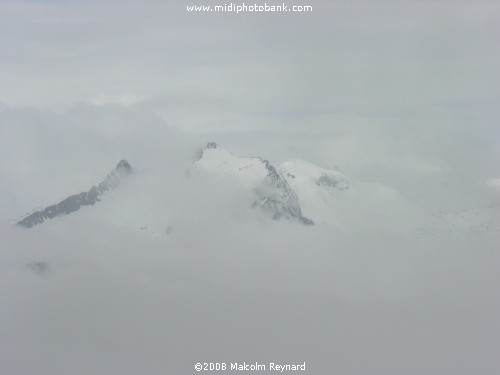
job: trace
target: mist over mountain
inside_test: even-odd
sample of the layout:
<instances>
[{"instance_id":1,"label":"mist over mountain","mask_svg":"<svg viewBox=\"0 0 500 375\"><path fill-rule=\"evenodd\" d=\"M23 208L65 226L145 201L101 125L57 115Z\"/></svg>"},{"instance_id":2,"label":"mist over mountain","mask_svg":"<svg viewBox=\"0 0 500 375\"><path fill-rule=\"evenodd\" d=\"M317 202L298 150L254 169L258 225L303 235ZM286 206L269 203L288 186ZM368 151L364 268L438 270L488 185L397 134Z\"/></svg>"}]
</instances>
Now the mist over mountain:
<instances>
[{"instance_id":1,"label":"mist over mountain","mask_svg":"<svg viewBox=\"0 0 500 375\"><path fill-rule=\"evenodd\" d=\"M423 367L431 374L483 372L490 373L497 367L498 299L498 208L493 191L475 206L467 196L452 210L444 210L417 193L445 180L451 190L461 182L452 172L408 169L407 173L422 182L405 191L386 169L377 182L370 173L360 179L362 168L344 167L343 160L354 159L358 150L344 147L344 159L324 159L324 136L308 135L306 146L301 135L283 134L280 139L271 134L221 133L190 134L174 129L148 111L117 106L82 106L60 114L28 108L5 108L0 114L2 126L0 169L2 175L1 206L0 294L6 307L1 317L0 372L89 374L94 373L120 374L172 372L189 374L197 361L306 363L309 374L336 372L363 374L401 373L420 374ZM484 181L477 180L474 192L483 189ZM463 177L465 168L455 175Z\"/></svg>"},{"instance_id":2,"label":"mist over mountain","mask_svg":"<svg viewBox=\"0 0 500 375\"><path fill-rule=\"evenodd\" d=\"M128 182L128 186L121 187L133 170L128 161L122 160L104 180L83 193L68 196L57 203L29 213L17 221L18 225L30 228L45 221L73 213L85 206L93 206L112 190L120 187L121 191L108 197L109 202L100 209L85 212L90 219L93 215L96 221L104 220L119 227L142 231L151 234L171 233L178 224L175 217L198 216L198 213L187 213L181 206L191 204L201 207L215 195L229 193L232 197L232 210L243 216L248 215L252 207L269 218L308 225L321 224L349 233L376 236L394 235L433 241L438 238L460 240L470 236L495 235L499 232L497 223L498 205L494 203L457 211L442 211L417 203L406 195L384 184L351 180L334 165L334 169L326 169L300 159L282 162L271 161L258 156L237 156L221 145L210 141L190 155L186 153L175 154L176 162L172 162L172 153L161 154L155 161L151 158L136 171L133 180ZM185 142L193 147L197 142L195 137L185 135ZM162 147L169 150L171 141L166 138ZM220 206L225 206L228 202L220 202ZM215 209L213 216L220 215ZM249 223L256 219L248 217Z\"/></svg>"},{"instance_id":3,"label":"mist over mountain","mask_svg":"<svg viewBox=\"0 0 500 375\"><path fill-rule=\"evenodd\" d=\"M305 365L305 371L282 371L310 375L497 375L500 371L500 62L500 1L339 1L323 0L291 1L287 6L302 5L313 11L266 12L186 11L199 0L137 1L70 1L0 0L0 375L142 375L207 373L197 370L196 363L263 364L270 375L269 364ZM198 5L215 7L217 2L200 1ZM208 371L222 375L237 371Z\"/></svg>"}]
</instances>

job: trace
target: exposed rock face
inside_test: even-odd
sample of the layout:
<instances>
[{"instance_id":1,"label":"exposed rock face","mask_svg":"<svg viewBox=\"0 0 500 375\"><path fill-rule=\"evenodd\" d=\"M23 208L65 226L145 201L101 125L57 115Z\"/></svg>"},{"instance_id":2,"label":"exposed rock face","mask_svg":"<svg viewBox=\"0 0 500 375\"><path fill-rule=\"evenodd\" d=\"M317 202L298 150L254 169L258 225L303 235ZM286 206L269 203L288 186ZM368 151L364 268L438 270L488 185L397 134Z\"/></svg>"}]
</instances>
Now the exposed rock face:
<instances>
[{"instance_id":1,"label":"exposed rock face","mask_svg":"<svg viewBox=\"0 0 500 375\"><path fill-rule=\"evenodd\" d=\"M323 174L316 180L316 185L320 186L324 186L334 188L336 188L340 190L345 190L349 188L348 182L345 180L337 180L334 176L326 175L328 174Z\"/></svg>"},{"instance_id":2,"label":"exposed rock face","mask_svg":"<svg viewBox=\"0 0 500 375\"><path fill-rule=\"evenodd\" d=\"M99 198L105 194L108 190L116 188L120 183L124 177L128 175L132 172L132 168L127 160L121 160L113 171L100 183L96 186L92 186L89 191L83 192L79 194L73 195L56 204L49 206L44 209L36 211L28 215L21 220L17 222L18 225L29 228L42 223L47 219L52 219L59 216L66 215L78 210L83 206L93 205L100 200Z\"/></svg>"},{"instance_id":3,"label":"exposed rock face","mask_svg":"<svg viewBox=\"0 0 500 375\"><path fill-rule=\"evenodd\" d=\"M262 209L275 219L286 219L296 221L305 224L313 224L313 220L303 217L299 200L295 192L288 182L278 164L275 164L265 159L258 157L247 157L237 156L229 152L215 142L208 142L199 153L199 158L194 164L212 173L219 173L224 175L233 177L235 182L239 180L242 185L253 190L256 194L256 198L251 207L258 207Z\"/></svg>"},{"instance_id":4,"label":"exposed rock face","mask_svg":"<svg viewBox=\"0 0 500 375\"><path fill-rule=\"evenodd\" d=\"M261 160L268 172L264 180L261 188L255 189L259 199L253 205L253 207L260 207L271 214L274 219L286 218L287 219L294 219L304 224L313 224L313 220L303 217L298 197L280 172L274 167L272 163L262 158Z\"/></svg>"},{"instance_id":5,"label":"exposed rock face","mask_svg":"<svg viewBox=\"0 0 500 375\"><path fill-rule=\"evenodd\" d=\"M208 142L206 146L204 147L207 149L215 149L219 147L219 145L215 142L211 141L213 142Z\"/></svg>"}]
</instances>

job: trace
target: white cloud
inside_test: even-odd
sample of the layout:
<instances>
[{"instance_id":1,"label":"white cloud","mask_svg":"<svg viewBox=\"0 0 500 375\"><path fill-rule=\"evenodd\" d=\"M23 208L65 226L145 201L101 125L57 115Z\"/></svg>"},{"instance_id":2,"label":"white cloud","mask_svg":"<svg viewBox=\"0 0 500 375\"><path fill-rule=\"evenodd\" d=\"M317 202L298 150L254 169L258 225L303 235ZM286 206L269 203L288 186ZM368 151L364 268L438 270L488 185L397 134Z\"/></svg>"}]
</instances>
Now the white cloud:
<instances>
[{"instance_id":1,"label":"white cloud","mask_svg":"<svg viewBox=\"0 0 500 375\"><path fill-rule=\"evenodd\" d=\"M147 99L147 96L128 93L114 95L100 94L92 97L87 101L94 105L100 106L108 104L117 104L125 106L128 106L139 103Z\"/></svg>"},{"instance_id":2,"label":"white cloud","mask_svg":"<svg viewBox=\"0 0 500 375\"><path fill-rule=\"evenodd\" d=\"M487 181L486 182L486 186L494 190L500 191L500 178L494 178Z\"/></svg>"},{"instance_id":3,"label":"white cloud","mask_svg":"<svg viewBox=\"0 0 500 375\"><path fill-rule=\"evenodd\" d=\"M70 8L57 1L45 6L35 2L2 2L0 74L4 77L0 91L0 100L10 105L30 105L60 109L91 99L92 104L121 103L130 105L144 99L145 94L153 99L150 105L169 114L179 126L191 130L237 130L263 126L276 130L290 127L304 131L332 126L341 117L357 117L363 122L381 119L383 123L397 117L401 124L423 120L421 125L429 128L451 122L454 129L477 124L498 116L499 77L496 63L500 54L493 37L499 33L499 7L494 2L381 2L375 5L364 2L329 2L315 0L315 11L305 17L269 15L273 22L262 22L260 15L189 15L182 1L75 2Z\"/></svg>"},{"instance_id":4,"label":"white cloud","mask_svg":"<svg viewBox=\"0 0 500 375\"><path fill-rule=\"evenodd\" d=\"M390 139L385 139L386 135L382 134L364 128L362 129L352 129L345 134L335 136L324 140L318 150L318 154L325 160L331 160L340 165L351 169L356 168L384 167L396 170L429 174L443 171L442 162L434 159L432 155L426 154L408 139L409 135L405 135L398 140Z\"/></svg>"}]
</instances>

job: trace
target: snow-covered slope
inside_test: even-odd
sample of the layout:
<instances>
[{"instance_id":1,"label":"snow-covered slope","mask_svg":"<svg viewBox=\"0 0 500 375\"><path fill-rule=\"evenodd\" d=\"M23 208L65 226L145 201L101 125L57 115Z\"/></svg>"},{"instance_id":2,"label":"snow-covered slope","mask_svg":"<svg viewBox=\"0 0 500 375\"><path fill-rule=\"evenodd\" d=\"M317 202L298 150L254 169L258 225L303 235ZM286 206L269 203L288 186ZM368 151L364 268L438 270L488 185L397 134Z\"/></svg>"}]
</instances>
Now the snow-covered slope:
<instances>
[{"instance_id":1,"label":"snow-covered slope","mask_svg":"<svg viewBox=\"0 0 500 375\"><path fill-rule=\"evenodd\" d=\"M414 203L399 192L384 185L375 183L362 183L350 181L344 174L336 170L328 170L302 160L295 160L282 163L276 163L257 157L242 157L234 155L221 146L211 142L202 151L199 160L195 162L195 167L205 178L216 178L255 192L255 201L252 205L263 207L276 219L282 218L295 219L307 224L320 223L330 225L342 230L358 233L364 232L411 235L419 237L429 235L451 235L454 227L429 210Z\"/></svg>"},{"instance_id":2,"label":"snow-covered slope","mask_svg":"<svg viewBox=\"0 0 500 375\"><path fill-rule=\"evenodd\" d=\"M442 217L449 222L462 231L472 235L487 235L500 236L500 201L498 201L487 205L466 210L442 213Z\"/></svg>"},{"instance_id":3,"label":"snow-covered slope","mask_svg":"<svg viewBox=\"0 0 500 375\"><path fill-rule=\"evenodd\" d=\"M82 193L70 196L61 202L30 214L16 223L28 228L48 220L80 211L68 220L98 221L125 230L157 235L171 234L174 230L195 225L204 228L203 220L215 222L220 218L232 215L244 221L251 221L256 217L250 213L260 211L271 219L310 225L314 224L324 226L347 233L390 237L396 236L424 238L463 237L473 234L500 233L500 209L494 205L464 212L439 215L415 203L399 192L383 184L352 181L339 171L326 169L300 159L279 163L257 157L236 156L215 142L209 142L201 150L196 161L192 162L187 171L182 163L175 163L168 169L159 164L152 169L138 169L130 176L132 169L127 161L122 160L103 182ZM128 182L119 188L115 189L127 175ZM93 206L89 209L79 210L82 206ZM106 194L106 199L95 205Z\"/></svg>"},{"instance_id":4,"label":"snow-covered slope","mask_svg":"<svg viewBox=\"0 0 500 375\"><path fill-rule=\"evenodd\" d=\"M317 222L324 222L338 227L344 230L357 232L369 230L391 233L408 233L415 234L419 228L439 219L430 211L414 203L399 192L387 186L377 183L364 183L348 180L345 175L337 171L324 169L302 160L294 160L281 165L287 180L298 196L303 212Z\"/></svg>"},{"instance_id":5,"label":"snow-covered slope","mask_svg":"<svg viewBox=\"0 0 500 375\"><path fill-rule=\"evenodd\" d=\"M237 183L244 188L251 188L255 193L255 199L252 204L253 207L259 207L270 214L275 219L285 218L298 221L304 224L313 224L311 220L303 216L298 197L283 174L281 168L269 161L258 157L239 157L232 154L222 147L214 142L209 142L202 151L199 160L195 162L195 169L200 170L227 180L231 183Z\"/></svg>"}]
</instances>

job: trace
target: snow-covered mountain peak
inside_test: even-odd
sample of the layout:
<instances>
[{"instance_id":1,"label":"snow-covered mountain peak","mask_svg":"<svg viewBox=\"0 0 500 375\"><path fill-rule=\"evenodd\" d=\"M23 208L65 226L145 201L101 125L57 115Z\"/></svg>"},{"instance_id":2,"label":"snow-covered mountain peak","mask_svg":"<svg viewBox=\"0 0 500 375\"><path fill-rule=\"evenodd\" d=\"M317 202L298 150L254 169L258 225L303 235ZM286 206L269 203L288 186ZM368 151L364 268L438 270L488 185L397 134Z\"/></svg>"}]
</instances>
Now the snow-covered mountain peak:
<instances>
[{"instance_id":1,"label":"snow-covered mountain peak","mask_svg":"<svg viewBox=\"0 0 500 375\"><path fill-rule=\"evenodd\" d=\"M327 169L300 159L278 163L261 157L237 156L215 142L209 142L202 148L200 158L192 163L190 173L184 174L185 170L170 171L167 176L161 168L146 173L134 172L135 177L97 207L86 211L88 215L96 215L103 221L116 224L121 228L134 228L145 233L166 233L168 227L178 223L186 205L209 212L228 202L231 213L251 207L261 209L268 217L306 224L323 224L344 232L382 234L415 235L419 237L440 236L459 232L484 233L499 233L498 220L498 203L478 210L457 213L453 215L439 215L415 203L399 192L383 184L352 181L336 169ZM94 205L109 191L119 186L126 177L134 171L126 159L120 161L102 182L79 194L72 195L58 203L27 215L16 223L29 228L50 219L72 213L84 206ZM178 192L188 192L180 202L173 202L172 197L183 196ZM221 200L219 205L210 201L213 196ZM186 180L182 177L186 175L191 177Z\"/></svg>"},{"instance_id":2,"label":"snow-covered mountain peak","mask_svg":"<svg viewBox=\"0 0 500 375\"><path fill-rule=\"evenodd\" d=\"M312 224L312 220L303 217L298 198L285 177L280 165L259 157L243 157L235 155L213 142L209 142L203 150L201 157L195 164L196 169L206 176L215 176L219 179L224 179L237 184L241 187L252 190L255 194L255 200L252 204L253 207L259 207L271 214L274 219L284 218L296 220L305 224Z\"/></svg>"},{"instance_id":3,"label":"snow-covered mountain peak","mask_svg":"<svg viewBox=\"0 0 500 375\"><path fill-rule=\"evenodd\" d=\"M201 157L193 166L203 175L228 184L237 185L254 193L253 207L260 207L274 218L286 218L308 224L314 223L324 223L345 231L368 231L378 233L394 233L421 236L424 227L426 233L433 232L449 232L450 225L437 217L430 211L414 203L398 191L382 184L372 183L352 182L342 173L337 170L330 170L300 159L279 163L274 162L258 157L243 157L235 155L215 143L209 143L204 149Z\"/></svg>"},{"instance_id":4,"label":"snow-covered mountain peak","mask_svg":"<svg viewBox=\"0 0 500 375\"><path fill-rule=\"evenodd\" d=\"M224 148L214 142L209 142L202 152L200 159L195 162L196 169L212 174L216 173L219 177L231 177L237 174L239 182L246 186L258 184L268 173L266 166L262 159L257 157L241 157L233 154Z\"/></svg>"}]
</instances>

